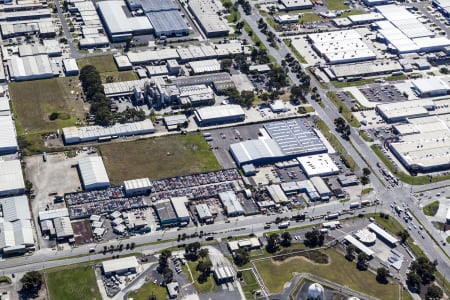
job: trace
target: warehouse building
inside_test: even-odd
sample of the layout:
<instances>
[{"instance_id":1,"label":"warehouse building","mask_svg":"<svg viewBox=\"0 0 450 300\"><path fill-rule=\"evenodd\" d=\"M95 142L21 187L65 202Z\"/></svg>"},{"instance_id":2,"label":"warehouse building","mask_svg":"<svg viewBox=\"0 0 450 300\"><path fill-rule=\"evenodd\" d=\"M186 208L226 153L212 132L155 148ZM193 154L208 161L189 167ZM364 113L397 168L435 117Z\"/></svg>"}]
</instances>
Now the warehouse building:
<instances>
[{"instance_id":1,"label":"warehouse building","mask_svg":"<svg viewBox=\"0 0 450 300\"><path fill-rule=\"evenodd\" d=\"M27 197L23 195L22 196L10 197L1 199L0 203L2 210L2 214L4 221L13 222L19 220L30 220L31 218L30 209Z\"/></svg>"},{"instance_id":2,"label":"warehouse building","mask_svg":"<svg viewBox=\"0 0 450 300\"><path fill-rule=\"evenodd\" d=\"M63 65L64 71L66 76L75 76L79 74L79 69L75 59L71 58L67 59L64 59L63 61Z\"/></svg>"},{"instance_id":3,"label":"warehouse building","mask_svg":"<svg viewBox=\"0 0 450 300\"><path fill-rule=\"evenodd\" d=\"M329 200L329 198L333 195L327 184L325 182L321 177L315 176L317 177L311 177L310 180L312 184L313 184L321 199L322 200Z\"/></svg>"},{"instance_id":4,"label":"warehouse building","mask_svg":"<svg viewBox=\"0 0 450 300\"><path fill-rule=\"evenodd\" d=\"M212 88L204 84L196 84L198 85L182 86L179 87L179 98L180 104L185 105L190 104L193 106L210 105L214 104L215 96L214 92L213 92Z\"/></svg>"},{"instance_id":5,"label":"warehouse building","mask_svg":"<svg viewBox=\"0 0 450 300\"><path fill-rule=\"evenodd\" d=\"M421 100L416 100L397 102L377 105L375 109L386 122L390 123L402 121L406 120L408 118L415 118L419 117L428 116L430 111L434 110L436 106L434 102L430 100L426 100L420 99Z\"/></svg>"},{"instance_id":6,"label":"warehouse building","mask_svg":"<svg viewBox=\"0 0 450 300\"><path fill-rule=\"evenodd\" d=\"M49 59L47 55L41 55L21 57L14 55L8 60L8 68L11 80L16 81L20 81L35 80L40 79L51 78L58 75L53 72Z\"/></svg>"},{"instance_id":7,"label":"warehouse building","mask_svg":"<svg viewBox=\"0 0 450 300\"><path fill-rule=\"evenodd\" d=\"M103 137L110 137L114 136L121 137L138 135L149 134L154 132L154 127L152 122L148 119L142 121L130 123L120 124L116 124L108 127L98 126L74 127L76 126L63 128L63 137L65 144L72 144L93 141L95 141Z\"/></svg>"},{"instance_id":8,"label":"warehouse building","mask_svg":"<svg viewBox=\"0 0 450 300\"><path fill-rule=\"evenodd\" d=\"M25 185L22 173L22 169L21 164L19 160L12 160L10 161L0 161L0 196L11 196L20 195L25 192Z\"/></svg>"},{"instance_id":9,"label":"warehouse building","mask_svg":"<svg viewBox=\"0 0 450 300\"><path fill-rule=\"evenodd\" d=\"M180 14L179 10L170 10L166 11L149 12L146 15L153 26L155 36L160 37L164 36L167 37L178 36L182 36L189 35L190 30L186 22Z\"/></svg>"},{"instance_id":10,"label":"warehouse building","mask_svg":"<svg viewBox=\"0 0 450 300\"><path fill-rule=\"evenodd\" d=\"M171 201L169 199L165 199L160 201L158 201L155 205L154 203L154 208L160 222L161 227L168 226L173 226L178 224L179 223L178 218L172 205Z\"/></svg>"},{"instance_id":11,"label":"warehouse building","mask_svg":"<svg viewBox=\"0 0 450 300\"><path fill-rule=\"evenodd\" d=\"M264 124L264 127L272 139L276 141L282 151L287 157L287 159L291 159L296 155L300 156L307 155L325 153L328 151L318 135L312 128L308 121L300 118L288 120L272 122Z\"/></svg>"},{"instance_id":12,"label":"warehouse building","mask_svg":"<svg viewBox=\"0 0 450 300\"><path fill-rule=\"evenodd\" d=\"M84 49L97 48L107 47L110 45L107 37L102 35L97 35L99 36L92 36L84 37L79 39L79 45L80 49Z\"/></svg>"},{"instance_id":13,"label":"warehouse building","mask_svg":"<svg viewBox=\"0 0 450 300\"><path fill-rule=\"evenodd\" d=\"M0 116L10 116L11 113L10 108L9 98L5 96L1 96L0 94ZM0 127L4 127L5 126L0 126ZM6 135L4 134L3 134L1 135ZM1 94L1 90L0 92Z\"/></svg>"},{"instance_id":14,"label":"warehouse building","mask_svg":"<svg viewBox=\"0 0 450 300\"><path fill-rule=\"evenodd\" d=\"M139 264L135 256L128 256L130 257L125 257L117 259L104 261L103 260L102 265L103 271L105 276L109 277L113 275L122 275L126 273L134 273L138 272Z\"/></svg>"},{"instance_id":15,"label":"warehouse building","mask_svg":"<svg viewBox=\"0 0 450 300\"><path fill-rule=\"evenodd\" d=\"M188 204L188 200L186 196L181 196L183 197L173 197L171 198L171 202L177 216L178 220L181 225L187 225L190 221L190 214L186 206Z\"/></svg>"},{"instance_id":16,"label":"warehouse building","mask_svg":"<svg viewBox=\"0 0 450 300\"><path fill-rule=\"evenodd\" d=\"M248 250L253 250L260 249L262 245L261 244L261 243L257 237L251 237L253 238L239 240L229 241L227 245L230 251L233 253L238 250L244 248Z\"/></svg>"},{"instance_id":17,"label":"warehouse building","mask_svg":"<svg viewBox=\"0 0 450 300\"><path fill-rule=\"evenodd\" d=\"M399 240L386 231L375 223L370 223L367 227L368 229L372 231L376 234L378 238L382 240L390 246L394 248L399 241Z\"/></svg>"},{"instance_id":18,"label":"warehouse building","mask_svg":"<svg viewBox=\"0 0 450 300\"><path fill-rule=\"evenodd\" d=\"M66 208L58 208L60 209L56 209L41 211L40 210L38 214L40 222L41 221L52 220L61 217L68 217L69 215L68 209Z\"/></svg>"},{"instance_id":19,"label":"warehouse building","mask_svg":"<svg viewBox=\"0 0 450 300\"><path fill-rule=\"evenodd\" d=\"M208 224L210 224L214 222L214 219L212 214L207 204L202 203L195 206L196 212L197 210L198 217L201 223L202 222Z\"/></svg>"},{"instance_id":20,"label":"warehouse building","mask_svg":"<svg viewBox=\"0 0 450 300\"><path fill-rule=\"evenodd\" d=\"M132 65L130 61L126 55L115 55L114 58L114 60L117 66L119 71L132 70Z\"/></svg>"},{"instance_id":21,"label":"warehouse building","mask_svg":"<svg viewBox=\"0 0 450 300\"><path fill-rule=\"evenodd\" d=\"M256 165L260 165L279 162L280 161L285 160L285 155L275 141L271 139L258 139L256 140L249 140L233 144L230 145L229 150L231 155L239 167L243 165L252 164Z\"/></svg>"},{"instance_id":22,"label":"warehouse building","mask_svg":"<svg viewBox=\"0 0 450 300\"><path fill-rule=\"evenodd\" d=\"M139 178L141 179L136 179L124 181L124 185L125 193L128 196L143 195L150 194L151 191L153 187L151 182L149 178Z\"/></svg>"},{"instance_id":23,"label":"warehouse building","mask_svg":"<svg viewBox=\"0 0 450 300\"><path fill-rule=\"evenodd\" d=\"M163 118L164 123L169 131L173 130L177 130L180 126L184 126L188 121L186 115L182 114L181 115L177 115L169 116Z\"/></svg>"},{"instance_id":24,"label":"warehouse building","mask_svg":"<svg viewBox=\"0 0 450 300\"><path fill-rule=\"evenodd\" d=\"M297 10L309 9L313 7L312 2L309 0L282 0L280 1L284 8L284 9L288 11Z\"/></svg>"},{"instance_id":25,"label":"warehouse building","mask_svg":"<svg viewBox=\"0 0 450 300\"><path fill-rule=\"evenodd\" d=\"M378 75L391 74L394 72L400 72L404 70L404 67L397 61L389 59L379 59L368 62L362 62L343 64L331 65L328 67L322 68L327 75L331 79L336 79L356 77L363 76L374 76Z\"/></svg>"},{"instance_id":26,"label":"warehouse building","mask_svg":"<svg viewBox=\"0 0 450 300\"><path fill-rule=\"evenodd\" d=\"M65 240L69 240L73 238L74 237L74 233L71 222L69 217L58 217L53 220L57 240L61 241Z\"/></svg>"},{"instance_id":27,"label":"warehouse building","mask_svg":"<svg viewBox=\"0 0 450 300\"><path fill-rule=\"evenodd\" d=\"M232 123L237 122L241 122L245 120L245 113L240 105L221 105L223 106L205 107L196 109L194 113L199 126L207 126L219 124Z\"/></svg>"},{"instance_id":28,"label":"warehouse building","mask_svg":"<svg viewBox=\"0 0 450 300\"><path fill-rule=\"evenodd\" d=\"M220 62L216 59L211 59L207 60L193 61L189 63L190 69L191 67L192 74L199 75L197 74L214 73L221 71L221 66Z\"/></svg>"},{"instance_id":29,"label":"warehouse building","mask_svg":"<svg viewBox=\"0 0 450 300\"><path fill-rule=\"evenodd\" d=\"M450 17L450 0L433 0L432 2L432 6L437 8L446 18Z\"/></svg>"},{"instance_id":30,"label":"warehouse building","mask_svg":"<svg viewBox=\"0 0 450 300\"><path fill-rule=\"evenodd\" d=\"M283 190L280 185L277 184L267 185L266 189L270 197L276 204L281 203L287 203L288 201L288 199L283 191Z\"/></svg>"},{"instance_id":31,"label":"warehouse building","mask_svg":"<svg viewBox=\"0 0 450 300\"><path fill-rule=\"evenodd\" d=\"M227 36L230 31L227 21L222 15L225 11L225 10L222 4L219 0L189 0L189 9L190 11L196 19L206 36L210 38L213 37Z\"/></svg>"},{"instance_id":32,"label":"warehouse building","mask_svg":"<svg viewBox=\"0 0 450 300\"><path fill-rule=\"evenodd\" d=\"M442 96L446 95L450 92L450 88L448 84L443 79L435 77L429 78L423 78L412 80L413 88L418 95L423 98L427 97L431 97Z\"/></svg>"},{"instance_id":33,"label":"warehouse building","mask_svg":"<svg viewBox=\"0 0 450 300\"><path fill-rule=\"evenodd\" d=\"M297 158L297 159L306 175L309 177L320 176L327 176L337 174L339 171L339 169L331 158L328 154L316 154L318 155L305 156Z\"/></svg>"},{"instance_id":34,"label":"warehouse building","mask_svg":"<svg viewBox=\"0 0 450 300\"><path fill-rule=\"evenodd\" d=\"M18 148L18 144L17 144L15 127L11 115L9 115L9 104L10 103L6 102L8 109L8 115L0 115L0 155L9 154L17 152Z\"/></svg>"},{"instance_id":35,"label":"warehouse building","mask_svg":"<svg viewBox=\"0 0 450 300\"><path fill-rule=\"evenodd\" d=\"M94 157L87 157L80 159L78 163L78 167L82 183L85 190L90 190L101 189L109 187L110 183L102 158L98 156Z\"/></svg>"},{"instance_id":36,"label":"warehouse building","mask_svg":"<svg viewBox=\"0 0 450 300\"><path fill-rule=\"evenodd\" d=\"M371 60L376 58L375 54L363 40L363 38L357 30L350 30L334 31L308 34L308 38L312 44L312 48L317 52L319 56L324 57L328 63L333 64L347 63L360 61Z\"/></svg>"},{"instance_id":37,"label":"warehouse building","mask_svg":"<svg viewBox=\"0 0 450 300\"><path fill-rule=\"evenodd\" d=\"M223 192L219 193L219 198L222 203L224 207L225 212L228 217L234 217L239 216L244 214L244 210L242 205L241 204L238 200L235 193L232 191L225 191L227 192Z\"/></svg>"}]
</instances>

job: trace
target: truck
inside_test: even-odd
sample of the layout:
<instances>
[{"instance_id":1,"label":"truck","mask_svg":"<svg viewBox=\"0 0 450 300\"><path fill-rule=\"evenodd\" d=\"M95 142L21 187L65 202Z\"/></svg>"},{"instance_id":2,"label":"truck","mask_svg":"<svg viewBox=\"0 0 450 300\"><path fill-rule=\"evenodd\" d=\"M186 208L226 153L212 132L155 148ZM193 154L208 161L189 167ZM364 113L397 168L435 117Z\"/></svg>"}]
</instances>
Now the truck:
<instances>
[{"instance_id":1,"label":"truck","mask_svg":"<svg viewBox=\"0 0 450 300\"><path fill-rule=\"evenodd\" d=\"M285 229L289 227L290 223L288 220L287 222L283 222L278 224L278 228L281 229Z\"/></svg>"},{"instance_id":2,"label":"truck","mask_svg":"<svg viewBox=\"0 0 450 300\"><path fill-rule=\"evenodd\" d=\"M361 202L361 206L366 206L370 205L371 202L368 200L362 200Z\"/></svg>"},{"instance_id":3,"label":"truck","mask_svg":"<svg viewBox=\"0 0 450 300\"><path fill-rule=\"evenodd\" d=\"M404 210L397 205L396 207L395 205L395 211L399 214Z\"/></svg>"},{"instance_id":4,"label":"truck","mask_svg":"<svg viewBox=\"0 0 450 300\"><path fill-rule=\"evenodd\" d=\"M339 213L331 213L333 214L329 214L325 216L325 220L329 220L338 219L339 215Z\"/></svg>"},{"instance_id":5,"label":"truck","mask_svg":"<svg viewBox=\"0 0 450 300\"><path fill-rule=\"evenodd\" d=\"M352 209L356 209L361 207L361 203L359 202L353 202L355 203L350 203L350 204L349 208Z\"/></svg>"}]
</instances>

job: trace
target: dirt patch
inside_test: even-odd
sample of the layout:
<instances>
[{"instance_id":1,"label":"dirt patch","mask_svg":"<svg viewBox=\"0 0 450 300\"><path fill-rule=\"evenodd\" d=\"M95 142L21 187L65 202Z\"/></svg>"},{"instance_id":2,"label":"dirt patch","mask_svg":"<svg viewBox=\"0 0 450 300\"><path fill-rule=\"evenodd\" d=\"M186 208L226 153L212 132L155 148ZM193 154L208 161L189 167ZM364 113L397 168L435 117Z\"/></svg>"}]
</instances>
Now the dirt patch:
<instances>
[{"instance_id":1,"label":"dirt patch","mask_svg":"<svg viewBox=\"0 0 450 300\"><path fill-rule=\"evenodd\" d=\"M93 242L93 237L89 220L86 220L82 221L78 221L72 222L72 227L73 227L75 242L77 246L87 244Z\"/></svg>"}]
</instances>

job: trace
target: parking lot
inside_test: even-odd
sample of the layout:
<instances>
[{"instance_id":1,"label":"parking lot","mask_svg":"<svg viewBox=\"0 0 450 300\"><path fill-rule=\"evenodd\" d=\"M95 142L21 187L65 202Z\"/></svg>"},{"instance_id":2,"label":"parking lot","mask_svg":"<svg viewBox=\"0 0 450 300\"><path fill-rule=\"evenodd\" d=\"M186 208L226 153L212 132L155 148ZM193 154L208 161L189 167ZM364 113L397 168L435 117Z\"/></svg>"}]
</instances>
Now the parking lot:
<instances>
[{"instance_id":1,"label":"parking lot","mask_svg":"<svg viewBox=\"0 0 450 300\"><path fill-rule=\"evenodd\" d=\"M371 102L379 102L383 103L396 102L405 101L409 99L403 95L396 87L396 86L391 84L385 85L376 84L372 84L363 88L359 88L363 95Z\"/></svg>"}]
</instances>

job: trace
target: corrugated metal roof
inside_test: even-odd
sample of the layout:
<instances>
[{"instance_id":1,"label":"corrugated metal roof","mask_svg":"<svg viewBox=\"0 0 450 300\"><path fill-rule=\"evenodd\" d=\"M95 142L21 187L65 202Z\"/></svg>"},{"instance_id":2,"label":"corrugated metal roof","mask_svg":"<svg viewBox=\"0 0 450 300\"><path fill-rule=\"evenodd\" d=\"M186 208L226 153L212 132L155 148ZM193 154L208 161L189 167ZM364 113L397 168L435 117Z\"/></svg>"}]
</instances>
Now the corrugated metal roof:
<instances>
[{"instance_id":1,"label":"corrugated metal roof","mask_svg":"<svg viewBox=\"0 0 450 300\"><path fill-rule=\"evenodd\" d=\"M274 159L282 159L285 155L281 149L275 141L271 139L259 139L257 140L249 140L233 144L230 145L230 150L234 158L239 165L253 163L259 163L263 160Z\"/></svg>"},{"instance_id":2,"label":"corrugated metal roof","mask_svg":"<svg viewBox=\"0 0 450 300\"><path fill-rule=\"evenodd\" d=\"M128 192L133 192L131 191L146 189L150 189L152 186L151 182L149 178L139 178L141 179L136 179L124 181L125 190Z\"/></svg>"},{"instance_id":3,"label":"corrugated metal roof","mask_svg":"<svg viewBox=\"0 0 450 300\"><path fill-rule=\"evenodd\" d=\"M0 161L0 194L6 194L11 191L12 192L16 192L17 190L24 189L25 187L24 179L23 178L21 164L19 160L14 160L10 161Z\"/></svg>"},{"instance_id":4,"label":"corrugated metal roof","mask_svg":"<svg viewBox=\"0 0 450 300\"><path fill-rule=\"evenodd\" d=\"M122 258L119 259L109 260L102 262L103 269L105 273L110 273L128 269L131 268L136 268L140 265L139 264L135 256L131 256Z\"/></svg>"},{"instance_id":5,"label":"corrugated metal roof","mask_svg":"<svg viewBox=\"0 0 450 300\"><path fill-rule=\"evenodd\" d=\"M86 189L94 187L97 185L109 186L110 184L109 180L102 158L98 156L93 157L86 157L79 160L78 165L83 182Z\"/></svg>"},{"instance_id":6,"label":"corrugated metal roof","mask_svg":"<svg viewBox=\"0 0 450 300\"><path fill-rule=\"evenodd\" d=\"M2 199L1 202L4 219L7 221L15 221L19 219L31 219L30 210L27 197L23 195L24 196L11 197Z\"/></svg>"},{"instance_id":7,"label":"corrugated metal roof","mask_svg":"<svg viewBox=\"0 0 450 300\"><path fill-rule=\"evenodd\" d=\"M69 237L74 235L74 234L70 219L69 217L60 217L53 220L56 232L56 236L59 238Z\"/></svg>"},{"instance_id":8,"label":"corrugated metal roof","mask_svg":"<svg viewBox=\"0 0 450 300\"><path fill-rule=\"evenodd\" d=\"M17 151L18 146L16 138L16 133L13 121L11 115L6 115L8 116L0 116L0 153L7 152L13 152Z\"/></svg>"},{"instance_id":9,"label":"corrugated metal roof","mask_svg":"<svg viewBox=\"0 0 450 300\"><path fill-rule=\"evenodd\" d=\"M173 206L178 218L181 219L190 218L190 216L189 212L186 207L186 202L187 204L188 200L186 196L182 196L184 197L172 197L171 200Z\"/></svg>"},{"instance_id":10,"label":"corrugated metal roof","mask_svg":"<svg viewBox=\"0 0 450 300\"><path fill-rule=\"evenodd\" d=\"M134 31L151 30L152 26L149 21L147 17L143 16L129 16L125 13L126 5L124 1L101 1L97 2L98 8L106 24L105 24L108 29L112 35L126 33L133 33Z\"/></svg>"},{"instance_id":11,"label":"corrugated metal roof","mask_svg":"<svg viewBox=\"0 0 450 300\"><path fill-rule=\"evenodd\" d=\"M179 10L170 10L166 11L150 12L146 14L148 18L153 26L156 36L167 34L174 33L182 33L187 34L189 33L189 29L185 21L181 16Z\"/></svg>"},{"instance_id":12,"label":"corrugated metal roof","mask_svg":"<svg viewBox=\"0 0 450 300\"><path fill-rule=\"evenodd\" d=\"M45 220L49 220L54 219L60 217L64 217L69 216L69 213L67 208L59 208L61 209L56 209L44 211L39 211L39 219L41 222Z\"/></svg>"}]
</instances>

